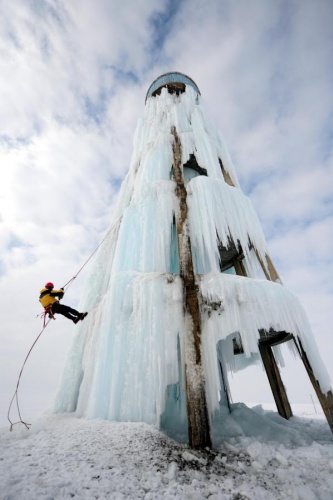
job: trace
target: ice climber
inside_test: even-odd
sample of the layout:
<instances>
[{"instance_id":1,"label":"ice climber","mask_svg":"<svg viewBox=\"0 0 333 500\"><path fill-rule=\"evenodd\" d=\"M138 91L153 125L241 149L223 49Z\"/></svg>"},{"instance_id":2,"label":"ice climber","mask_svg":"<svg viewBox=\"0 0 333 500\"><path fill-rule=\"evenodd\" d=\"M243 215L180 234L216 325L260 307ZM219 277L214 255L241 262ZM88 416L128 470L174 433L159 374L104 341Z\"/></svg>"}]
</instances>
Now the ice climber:
<instances>
[{"instance_id":1,"label":"ice climber","mask_svg":"<svg viewBox=\"0 0 333 500\"><path fill-rule=\"evenodd\" d=\"M46 314L49 314L49 317L53 317L55 313L61 314L70 319L76 324L79 320L83 320L87 316L88 312L81 313L70 307L62 304L58 301L64 296L64 289L54 290L54 286L52 282L48 282L45 286L40 292L39 300L44 308Z\"/></svg>"}]
</instances>

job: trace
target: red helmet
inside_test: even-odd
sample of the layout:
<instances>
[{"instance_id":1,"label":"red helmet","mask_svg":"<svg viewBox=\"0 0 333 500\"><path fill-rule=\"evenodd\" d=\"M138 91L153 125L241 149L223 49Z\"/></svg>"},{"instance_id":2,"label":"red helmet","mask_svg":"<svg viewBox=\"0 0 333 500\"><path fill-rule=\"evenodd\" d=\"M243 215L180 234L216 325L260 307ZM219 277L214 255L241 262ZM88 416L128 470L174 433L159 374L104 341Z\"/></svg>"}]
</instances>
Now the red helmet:
<instances>
[{"instance_id":1,"label":"red helmet","mask_svg":"<svg viewBox=\"0 0 333 500\"><path fill-rule=\"evenodd\" d=\"M48 282L45 284L45 288L54 288L54 284L52 282Z\"/></svg>"}]
</instances>

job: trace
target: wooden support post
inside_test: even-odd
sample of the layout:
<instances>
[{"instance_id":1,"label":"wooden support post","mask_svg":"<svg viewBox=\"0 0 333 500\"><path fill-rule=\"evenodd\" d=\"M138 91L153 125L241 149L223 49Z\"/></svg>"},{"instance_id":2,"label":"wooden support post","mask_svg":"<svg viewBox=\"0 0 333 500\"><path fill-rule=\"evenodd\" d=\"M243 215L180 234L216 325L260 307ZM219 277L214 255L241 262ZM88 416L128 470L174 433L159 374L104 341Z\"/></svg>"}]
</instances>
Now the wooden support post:
<instances>
[{"instance_id":1,"label":"wooden support post","mask_svg":"<svg viewBox=\"0 0 333 500\"><path fill-rule=\"evenodd\" d=\"M256 255L267 280L273 281L282 284L282 282L280 277L270 257L267 253L265 255L267 266L265 265L258 252L257 249L254 248Z\"/></svg>"},{"instance_id":2,"label":"wooden support post","mask_svg":"<svg viewBox=\"0 0 333 500\"><path fill-rule=\"evenodd\" d=\"M188 230L187 211L187 193L182 175L181 152L181 144L174 126L172 132L174 139L173 147L174 177L176 184L176 194L179 200L179 208L176 215L180 271L180 276L183 286L185 317L185 345L184 352L188 426L190 447L198 448L211 447L210 426L207 407L205 384L202 362L201 347L201 325L198 292L193 267L191 244Z\"/></svg>"},{"instance_id":3,"label":"wooden support post","mask_svg":"<svg viewBox=\"0 0 333 500\"><path fill-rule=\"evenodd\" d=\"M281 278L280 277L269 255L269 254L265 253L267 254L265 255L268 267L268 270L272 281L282 284Z\"/></svg>"},{"instance_id":4,"label":"wooden support post","mask_svg":"<svg viewBox=\"0 0 333 500\"><path fill-rule=\"evenodd\" d=\"M283 418L288 419L292 416L292 412L287 395L287 394L280 375L279 369L275 360L273 352L271 346L261 346L259 343L259 348L265 369L276 404L279 413Z\"/></svg>"},{"instance_id":5,"label":"wooden support post","mask_svg":"<svg viewBox=\"0 0 333 500\"><path fill-rule=\"evenodd\" d=\"M234 183L233 182L229 173L230 172L227 172L223 164L221 159L219 157L219 162L222 172L225 182L229 185L233 187L235 187Z\"/></svg>"},{"instance_id":6,"label":"wooden support post","mask_svg":"<svg viewBox=\"0 0 333 500\"><path fill-rule=\"evenodd\" d=\"M322 408L328 423L333 434L333 395L331 390L325 395L321 390L319 383L316 379L310 363L308 359L307 355L302 345L301 341L299 337L297 337L297 342L295 338L294 340L296 346L304 365L317 396Z\"/></svg>"},{"instance_id":7,"label":"wooden support post","mask_svg":"<svg viewBox=\"0 0 333 500\"><path fill-rule=\"evenodd\" d=\"M242 260L238 259L235 259L234 264L235 270L237 275L245 277L247 276Z\"/></svg>"}]
</instances>

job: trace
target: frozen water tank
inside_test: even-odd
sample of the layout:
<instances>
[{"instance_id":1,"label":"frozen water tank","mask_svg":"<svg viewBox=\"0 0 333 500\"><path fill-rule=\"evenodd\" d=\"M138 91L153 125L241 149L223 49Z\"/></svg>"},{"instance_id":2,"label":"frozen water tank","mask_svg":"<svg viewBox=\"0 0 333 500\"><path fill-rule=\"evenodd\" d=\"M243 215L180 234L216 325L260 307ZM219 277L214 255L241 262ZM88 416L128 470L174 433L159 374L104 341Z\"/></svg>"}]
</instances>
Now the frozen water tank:
<instances>
[{"instance_id":1,"label":"frozen water tank","mask_svg":"<svg viewBox=\"0 0 333 500\"><path fill-rule=\"evenodd\" d=\"M170 93L174 93L178 94L184 92L186 85L191 86L200 96L200 92L198 87L194 81L191 78L184 74L179 72L171 72L160 75L157 79L156 78L150 86L147 93L146 98L160 94L162 88L166 87Z\"/></svg>"}]
</instances>

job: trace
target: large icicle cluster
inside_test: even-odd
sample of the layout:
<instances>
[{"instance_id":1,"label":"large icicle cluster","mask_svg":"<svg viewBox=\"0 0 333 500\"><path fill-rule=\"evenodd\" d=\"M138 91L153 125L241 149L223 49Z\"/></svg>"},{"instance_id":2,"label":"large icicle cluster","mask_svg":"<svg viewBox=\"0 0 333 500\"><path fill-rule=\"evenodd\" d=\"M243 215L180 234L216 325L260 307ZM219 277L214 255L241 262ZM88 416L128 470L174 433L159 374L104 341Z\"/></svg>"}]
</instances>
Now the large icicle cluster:
<instances>
[{"instance_id":1,"label":"large icicle cluster","mask_svg":"<svg viewBox=\"0 0 333 500\"><path fill-rule=\"evenodd\" d=\"M198 175L188 181L189 230L198 281L202 297L203 357L210 414L219 406L218 394L221 389L217 361L217 343L233 334L240 335L245 352L243 358L249 362L258 358L258 329L282 329L301 337L323 391L329 390L328 376L324 370L305 316L297 300L281 285L256 279L255 254L250 248L249 240L265 263L266 244L258 219L249 201L240 190L234 169L220 136L207 120L202 110L201 99L190 86L178 96L163 89L159 96L149 98L135 134L133 155L130 170L122 185L110 232L99 252L85 287L81 306L90 312L76 336L67 361L55 403L55 412L74 411L80 416L121 420L144 421L158 425L167 418L184 419L184 347L183 343L185 324L183 308L182 284L179 276L178 255L175 221L178 205L173 177L172 126L180 137L183 165L194 155L199 166L207 171L207 176ZM242 246L249 278L222 274L219 267L218 240L226 247L230 238ZM243 363L234 363L231 349L226 360L229 369L236 370ZM225 182L220 161L232 180L234 187ZM212 303L220 305L209 310Z\"/></svg>"},{"instance_id":2,"label":"large icicle cluster","mask_svg":"<svg viewBox=\"0 0 333 500\"><path fill-rule=\"evenodd\" d=\"M266 244L259 220L249 200L240 189L228 186L223 180L217 180L209 177L201 176L193 179L188 186L189 195L188 199L190 231L194 255L198 273L201 274L220 269L219 264L218 242L217 237L227 247L230 236L232 241L240 243L246 257L247 267L250 276L255 276L257 259L249 247L249 239L258 251L263 261L265 262Z\"/></svg>"},{"instance_id":3,"label":"large icicle cluster","mask_svg":"<svg viewBox=\"0 0 333 500\"><path fill-rule=\"evenodd\" d=\"M201 277L200 287L206 310L203 321L205 362L208 393L211 408L218 408L217 394L220 389L218 375L217 364L210 361L216 356L216 346L219 340L228 338L231 333L239 333L245 354L234 356L231 342L229 350L225 349L223 355L223 359L229 369L234 371L248 365L247 361L253 354L258 353L258 330L260 329L290 332L301 338L303 346L309 355L312 365L320 383L323 392L328 392L330 388L329 376L321 360L310 326L303 309L298 300L293 294L281 285L270 281L251 279L239 276L234 276L218 273L211 273ZM219 304L219 307L210 308L209 304ZM290 343L291 350L295 344ZM254 355L254 360L259 359Z\"/></svg>"}]
</instances>

